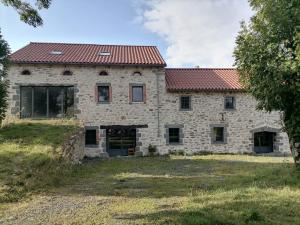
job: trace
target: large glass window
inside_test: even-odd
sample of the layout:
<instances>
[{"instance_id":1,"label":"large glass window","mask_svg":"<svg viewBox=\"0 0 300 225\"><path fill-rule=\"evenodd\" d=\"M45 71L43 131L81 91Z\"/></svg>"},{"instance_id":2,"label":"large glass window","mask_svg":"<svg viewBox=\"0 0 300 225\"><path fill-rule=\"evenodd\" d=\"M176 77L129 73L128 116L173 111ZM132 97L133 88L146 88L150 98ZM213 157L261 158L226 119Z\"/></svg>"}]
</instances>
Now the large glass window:
<instances>
[{"instance_id":1,"label":"large glass window","mask_svg":"<svg viewBox=\"0 0 300 225\"><path fill-rule=\"evenodd\" d=\"M36 117L47 117L47 88L45 87L35 87L33 90L34 93L33 98L33 106L34 104L33 111L33 116Z\"/></svg>"},{"instance_id":2,"label":"large glass window","mask_svg":"<svg viewBox=\"0 0 300 225\"><path fill-rule=\"evenodd\" d=\"M37 86L35 87L21 87L21 118L28 118L32 117L37 118L49 117L53 118L62 117L72 117L74 113L74 87L47 87Z\"/></svg>"},{"instance_id":3,"label":"large glass window","mask_svg":"<svg viewBox=\"0 0 300 225\"><path fill-rule=\"evenodd\" d=\"M49 87L49 117L63 117L63 92L62 88L58 87Z\"/></svg>"},{"instance_id":4,"label":"large glass window","mask_svg":"<svg viewBox=\"0 0 300 225\"><path fill-rule=\"evenodd\" d=\"M22 118L28 118L32 117L32 88L30 87L21 87L21 104L20 113Z\"/></svg>"},{"instance_id":5,"label":"large glass window","mask_svg":"<svg viewBox=\"0 0 300 225\"><path fill-rule=\"evenodd\" d=\"M143 96L143 86L132 86L132 102L142 102L144 101Z\"/></svg>"}]
</instances>

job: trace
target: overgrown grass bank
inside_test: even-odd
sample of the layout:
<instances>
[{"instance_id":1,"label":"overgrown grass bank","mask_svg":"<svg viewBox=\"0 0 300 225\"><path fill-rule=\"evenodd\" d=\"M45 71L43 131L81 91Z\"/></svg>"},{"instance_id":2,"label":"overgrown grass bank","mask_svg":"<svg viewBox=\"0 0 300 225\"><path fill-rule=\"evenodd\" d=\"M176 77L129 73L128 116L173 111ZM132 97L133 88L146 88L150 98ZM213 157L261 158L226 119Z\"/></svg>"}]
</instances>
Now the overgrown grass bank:
<instances>
[{"instance_id":1,"label":"overgrown grass bank","mask_svg":"<svg viewBox=\"0 0 300 225\"><path fill-rule=\"evenodd\" d=\"M43 120L29 121L16 121L0 129L0 203L18 201L27 194L44 190L49 187L53 187L59 185L65 174L70 172L70 166L61 157L61 153L60 148L63 142L73 133L79 128L79 124L72 120Z\"/></svg>"},{"instance_id":2,"label":"overgrown grass bank","mask_svg":"<svg viewBox=\"0 0 300 225\"><path fill-rule=\"evenodd\" d=\"M77 129L77 124L71 121L30 121L15 123L0 131L1 142L0 147L0 224L112 224L197 225L300 225L300 173L294 166L291 158L229 155L212 155L188 157L180 156L133 158L116 158L105 160L90 160L81 165L70 167L60 158L59 147L66 137ZM24 198L27 194L31 198Z\"/></svg>"}]
</instances>

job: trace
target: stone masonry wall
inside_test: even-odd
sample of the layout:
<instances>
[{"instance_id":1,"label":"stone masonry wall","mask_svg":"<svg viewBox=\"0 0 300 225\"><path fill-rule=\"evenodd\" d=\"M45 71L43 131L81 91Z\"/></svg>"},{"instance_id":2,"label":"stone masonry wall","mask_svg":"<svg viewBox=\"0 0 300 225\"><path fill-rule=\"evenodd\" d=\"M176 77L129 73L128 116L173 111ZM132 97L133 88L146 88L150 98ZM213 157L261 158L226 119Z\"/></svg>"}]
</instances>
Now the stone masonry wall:
<instances>
[{"instance_id":1,"label":"stone masonry wall","mask_svg":"<svg viewBox=\"0 0 300 225\"><path fill-rule=\"evenodd\" d=\"M157 115L157 99L156 76L161 77L160 80L164 79L164 68L158 68L127 67L119 66L111 67L89 66L71 66L31 65L13 65L10 70L8 78L11 83L9 90L9 104L8 115L18 115L20 102L19 89L19 85L46 85L50 84L55 85L75 85L75 116L79 119L83 121L85 126L97 126L100 130L100 126L115 125L148 125L148 128L138 128L140 134L139 141L140 145L138 150L146 155L149 144L158 145L157 128L158 124ZM112 101L108 104L100 104L95 101L95 86L102 83L110 84L112 88ZM136 84L144 84L146 87L146 103L129 103L129 85L133 83ZM100 131L99 146L91 148L86 148L86 155L94 157L105 155L105 135L103 130ZM73 72L73 76L63 76L62 73L65 69L69 69ZM31 75L20 75L25 68L31 71ZM103 70L107 71L109 76L99 76L99 72ZM136 71L140 71L142 76L132 74Z\"/></svg>"},{"instance_id":2,"label":"stone masonry wall","mask_svg":"<svg viewBox=\"0 0 300 225\"><path fill-rule=\"evenodd\" d=\"M75 85L75 116L84 122L86 127L97 127L99 136L99 145L85 149L85 155L93 157L100 156L106 156L106 134L105 129L100 129L100 126L117 125L147 125L147 128L137 128L137 150L144 155L148 154L147 148L151 144L156 146L160 154L167 154L171 151L182 150L188 153L194 153L204 151L232 153L253 153L253 132L257 130L263 131L276 130L275 151L289 151L288 139L286 133L281 132L280 113L276 112L268 113L255 110L256 102L252 97L245 93L170 93L166 91L164 68L153 68L110 66L112 67L90 66L36 65L13 65L9 72L9 79L11 83L9 90L9 106L8 115L18 115L20 102L19 85ZM108 104L98 104L95 99L95 86L102 83L110 84L112 88L112 101ZM146 103L129 103L129 88L130 84L142 84L146 86ZM226 144L211 144L211 125L220 125L226 128ZM169 145L166 140L167 128L173 126L180 127L182 143L178 145ZM192 111L180 111L179 106L180 95L192 95ZM224 98L227 95L236 97L236 110L224 110ZM63 76L62 73L66 69L73 71L73 76ZM31 75L20 75L23 69L31 70ZM107 71L109 75L104 77L98 75L101 70ZM136 71L140 71L142 76L132 74Z\"/></svg>"},{"instance_id":3,"label":"stone masonry wall","mask_svg":"<svg viewBox=\"0 0 300 225\"><path fill-rule=\"evenodd\" d=\"M63 145L62 150L62 156L69 161L74 164L78 164L84 158L85 154L85 138L84 129L82 128L79 130L74 134L67 140L65 142Z\"/></svg>"}]
</instances>

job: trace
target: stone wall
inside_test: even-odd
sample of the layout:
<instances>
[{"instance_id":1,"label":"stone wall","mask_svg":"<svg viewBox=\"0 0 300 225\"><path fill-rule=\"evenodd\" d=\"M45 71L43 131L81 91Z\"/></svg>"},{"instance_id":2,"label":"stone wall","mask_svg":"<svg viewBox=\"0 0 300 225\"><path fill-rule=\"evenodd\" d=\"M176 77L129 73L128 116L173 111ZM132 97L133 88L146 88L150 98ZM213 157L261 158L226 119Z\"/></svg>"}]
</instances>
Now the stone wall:
<instances>
[{"instance_id":1,"label":"stone wall","mask_svg":"<svg viewBox=\"0 0 300 225\"><path fill-rule=\"evenodd\" d=\"M76 164L80 163L80 161L84 158L85 154L85 138L84 129L82 128L79 130L69 138L65 142L62 147L62 156L70 162Z\"/></svg>"},{"instance_id":2,"label":"stone wall","mask_svg":"<svg viewBox=\"0 0 300 225\"><path fill-rule=\"evenodd\" d=\"M32 65L12 65L8 77L11 82L9 90L9 109L8 114L18 116L20 101L19 85L75 85L75 116L84 122L85 127L97 127L99 136L99 142L97 146L85 148L85 156L98 157L106 156L106 136L105 129L100 129L101 126L118 125L147 125L146 128L137 128L138 154L148 155L148 145L155 145L161 155L174 151L183 150L188 153L208 152L231 153L253 153L253 131L266 127L277 131L275 151L281 152L290 151L286 133L281 132L280 112L269 113L256 110L256 101L246 93L204 93L199 92L191 93L169 93L166 89L164 69L160 68L127 66L112 66L108 67L94 66ZM110 84L112 89L112 101L108 104L98 104L95 99L95 87L97 83ZM146 103L130 103L129 96L129 88L131 83L145 85L146 89ZM211 126L216 124L226 127L226 144L214 144L211 140ZM170 145L167 141L167 128L172 126L181 127L181 143L177 145ZM183 111L179 109L180 95L192 95L192 111ZM236 96L236 110L224 110L224 96ZM62 73L66 68L73 72L73 76L63 76ZM31 70L31 75L20 75L23 69ZM99 72L103 70L108 72L109 76L99 76ZM133 75L135 71L140 71L142 75Z\"/></svg>"}]
</instances>

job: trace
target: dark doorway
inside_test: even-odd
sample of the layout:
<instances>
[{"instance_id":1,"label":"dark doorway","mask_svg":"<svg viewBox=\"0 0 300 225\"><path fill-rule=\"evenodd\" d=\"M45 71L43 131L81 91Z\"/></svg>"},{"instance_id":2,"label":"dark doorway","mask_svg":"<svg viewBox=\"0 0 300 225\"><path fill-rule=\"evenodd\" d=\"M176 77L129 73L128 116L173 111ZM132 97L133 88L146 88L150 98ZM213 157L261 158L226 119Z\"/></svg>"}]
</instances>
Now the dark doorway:
<instances>
[{"instance_id":1,"label":"dark doorway","mask_svg":"<svg viewBox=\"0 0 300 225\"><path fill-rule=\"evenodd\" d=\"M273 152L274 143L274 139L275 133L271 132L256 132L258 133L254 133L254 149L255 153L269 153Z\"/></svg>"},{"instance_id":2,"label":"dark doorway","mask_svg":"<svg viewBox=\"0 0 300 225\"><path fill-rule=\"evenodd\" d=\"M107 153L108 153L110 157L115 156L128 156L128 149L130 149L135 148L136 144L136 129L134 128L110 128L106 130L107 138Z\"/></svg>"}]
</instances>

